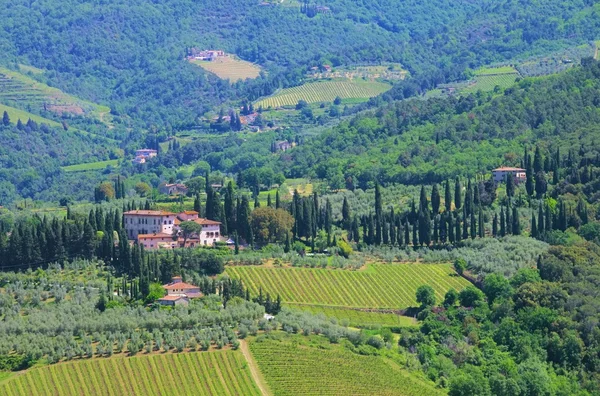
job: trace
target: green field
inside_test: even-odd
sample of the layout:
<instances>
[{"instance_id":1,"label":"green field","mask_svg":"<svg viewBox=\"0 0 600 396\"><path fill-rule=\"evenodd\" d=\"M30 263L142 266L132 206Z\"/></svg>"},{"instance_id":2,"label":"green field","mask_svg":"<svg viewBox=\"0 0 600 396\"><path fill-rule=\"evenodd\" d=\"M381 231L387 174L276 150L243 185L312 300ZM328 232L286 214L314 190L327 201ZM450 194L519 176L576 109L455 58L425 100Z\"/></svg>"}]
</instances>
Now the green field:
<instances>
[{"instance_id":1,"label":"green field","mask_svg":"<svg viewBox=\"0 0 600 396\"><path fill-rule=\"evenodd\" d=\"M159 354L126 358L91 359L74 362L62 363L28 370L22 374L13 376L0 383L0 394L5 396L56 395L185 395L260 395L259 390L252 378L246 361L240 351L227 351L183 353L175 354Z\"/></svg>"},{"instance_id":2,"label":"green field","mask_svg":"<svg viewBox=\"0 0 600 396\"><path fill-rule=\"evenodd\" d=\"M503 67L492 68L494 67L482 68L475 72L475 76L464 88L460 89L460 93L474 93L480 90L483 91L492 91L497 86L504 89L513 85L519 76L519 74L517 70L511 66L501 66Z\"/></svg>"},{"instance_id":3,"label":"green field","mask_svg":"<svg viewBox=\"0 0 600 396\"><path fill-rule=\"evenodd\" d=\"M269 293L273 296L280 295L283 301L287 303L364 308L383 308L400 309L418 305L415 298L416 288L425 284L432 286L435 290L438 301L442 300L445 293L452 287L459 291L469 284L464 278L457 276L450 264L373 264L367 266L366 270L359 271L303 268L280 268L245 266L228 267L225 273L234 278L241 278L253 295L257 295L261 286L264 293Z\"/></svg>"},{"instance_id":4,"label":"green field","mask_svg":"<svg viewBox=\"0 0 600 396\"><path fill-rule=\"evenodd\" d=\"M100 161L96 162L80 164L61 167L66 172L78 172L94 170L100 170L104 169L108 166L117 167L118 165L118 160L114 160Z\"/></svg>"},{"instance_id":5,"label":"green field","mask_svg":"<svg viewBox=\"0 0 600 396\"><path fill-rule=\"evenodd\" d=\"M220 57L213 61L192 60L191 63L195 64L225 80L230 80L230 82L234 82L250 78L251 79L257 78L260 74L261 68L253 63L245 61L233 56Z\"/></svg>"},{"instance_id":6,"label":"green field","mask_svg":"<svg viewBox=\"0 0 600 396\"><path fill-rule=\"evenodd\" d=\"M297 336L288 336L281 340L265 339L261 341L253 340L250 344L251 351L267 383L275 395L432 395L443 394L427 382L413 375L391 360L380 356L364 356L353 353L338 345L328 343L325 339L316 337L304 338Z\"/></svg>"},{"instance_id":7,"label":"green field","mask_svg":"<svg viewBox=\"0 0 600 396\"><path fill-rule=\"evenodd\" d=\"M378 325L392 327L412 327L417 325L416 319L391 313L369 312L343 308L320 306L287 304L288 308L311 312L316 315L322 314L329 318L335 318L340 323L347 321L348 325L352 327L373 327Z\"/></svg>"},{"instance_id":8,"label":"green field","mask_svg":"<svg viewBox=\"0 0 600 396\"><path fill-rule=\"evenodd\" d=\"M338 96L342 99L352 100L357 99L363 101L387 91L391 88L390 84L374 81L352 80L338 80L334 81L319 81L307 83L296 87L283 89L271 96L258 101L254 106L261 106L265 108L271 107L275 108L279 107L296 105L300 100L304 100L309 103L332 102Z\"/></svg>"},{"instance_id":9,"label":"green field","mask_svg":"<svg viewBox=\"0 0 600 396\"><path fill-rule=\"evenodd\" d=\"M81 115L88 115L101 121L108 123L109 119L110 108L86 101L65 93L59 89L47 85L37 81L21 72L29 72L33 74L40 74L44 71L42 70L28 66L20 66L20 71L16 71L4 68L0 68L0 103L15 107L36 109L42 110L45 106L46 110L54 112L58 114L65 113Z\"/></svg>"}]
</instances>

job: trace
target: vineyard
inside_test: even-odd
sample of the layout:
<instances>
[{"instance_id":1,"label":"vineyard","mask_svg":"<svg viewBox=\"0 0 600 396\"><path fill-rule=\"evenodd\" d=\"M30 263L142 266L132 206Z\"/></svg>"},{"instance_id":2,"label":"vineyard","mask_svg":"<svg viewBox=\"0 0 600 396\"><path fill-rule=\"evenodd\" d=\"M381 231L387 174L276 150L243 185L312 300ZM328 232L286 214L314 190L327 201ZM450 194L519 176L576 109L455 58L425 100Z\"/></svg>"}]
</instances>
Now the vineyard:
<instances>
[{"instance_id":1,"label":"vineyard","mask_svg":"<svg viewBox=\"0 0 600 396\"><path fill-rule=\"evenodd\" d=\"M476 72L476 76L466 85L467 86L459 91L462 93L474 93L480 90L483 91L492 91L497 86L503 89L507 88L513 85L519 76L518 71L512 67L508 66L482 69Z\"/></svg>"},{"instance_id":2,"label":"vineyard","mask_svg":"<svg viewBox=\"0 0 600 396\"><path fill-rule=\"evenodd\" d=\"M171 354L160 354L127 358L92 359L52 365L29 370L22 374L13 376L0 383L0 394L7 396L50 395L78 395L82 394L97 395L171 395L176 394L199 395L260 395L259 389L253 381L245 359L239 351L226 351Z\"/></svg>"},{"instance_id":3,"label":"vineyard","mask_svg":"<svg viewBox=\"0 0 600 396\"><path fill-rule=\"evenodd\" d=\"M286 106L294 106L301 100L311 103L328 102L333 102L338 95L342 99L356 99L365 100L378 95L390 89L391 85L385 83L374 81L348 80L339 80L337 81L319 81L307 83L296 87L283 89L272 96L262 99L255 104L256 107L261 106L264 108L276 108Z\"/></svg>"},{"instance_id":4,"label":"vineyard","mask_svg":"<svg viewBox=\"0 0 600 396\"><path fill-rule=\"evenodd\" d=\"M266 381L275 395L434 395L443 394L426 382L412 375L390 360L379 356L362 356L346 350L339 345L325 344L314 338L304 339L293 335L282 340L265 339L251 342L250 348ZM317 342L317 347L309 345Z\"/></svg>"},{"instance_id":5,"label":"vineyard","mask_svg":"<svg viewBox=\"0 0 600 396\"><path fill-rule=\"evenodd\" d=\"M373 264L361 271L300 268L278 268L242 266L227 268L226 273L233 278L241 278L253 295L257 295L261 286L264 293L269 293L273 296L280 295L285 303L338 306L364 308L391 308L398 309L416 306L415 294L418 287L427 284L435 289L437 301L442 301L444 295L449 289L454 288L459 291L468 285L468 281L456 275L450 264Z\"/></svg>"},{"instance_id":6,"label":"vineyard","mask_svg":"<svg viewBox=\"0 0 600 396\"><path fill-rule=\"evenodd\" d=\"M416 321L412 318L391 313L369 312L344 308L321 306L287 304L289 308L310 312L316 315L322 314L327 317L337 319L339 323L347 322L350 327L371 327L380 325L394 327L409 327L416 326Z\"/></svg>"}]
</instances>

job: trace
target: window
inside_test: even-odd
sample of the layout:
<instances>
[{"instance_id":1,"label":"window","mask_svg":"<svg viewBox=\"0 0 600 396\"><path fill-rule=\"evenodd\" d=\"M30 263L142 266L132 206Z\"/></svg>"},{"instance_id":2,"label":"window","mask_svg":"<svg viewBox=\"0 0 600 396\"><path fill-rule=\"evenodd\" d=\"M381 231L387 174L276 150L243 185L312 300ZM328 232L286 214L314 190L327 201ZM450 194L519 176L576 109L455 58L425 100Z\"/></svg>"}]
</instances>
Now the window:
<instances>
[{"instance_id":1,"label":"window","mask_svg":"<svg viewBox=\"0 0 600 396\"><path fill-rule=\"evenodd\" d=\"M169 224L172 224L172 220L169 220Z\"/></svg>"}]
</instances>

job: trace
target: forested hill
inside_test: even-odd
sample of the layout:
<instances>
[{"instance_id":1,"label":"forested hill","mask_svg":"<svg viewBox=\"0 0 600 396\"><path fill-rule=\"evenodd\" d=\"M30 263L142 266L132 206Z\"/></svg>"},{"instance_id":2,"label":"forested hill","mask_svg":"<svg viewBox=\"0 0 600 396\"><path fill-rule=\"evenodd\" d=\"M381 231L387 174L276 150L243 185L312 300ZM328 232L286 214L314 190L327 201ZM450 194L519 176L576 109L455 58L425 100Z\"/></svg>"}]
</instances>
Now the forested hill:
<instances>
[{"instance_id":1,"label":"forested hill","mask_svg":"<svg viewBox=\"0 0 600 396\"><path fill-rule=\"evenodd\" d=\"M75 0L17 0L0 4L0 49L4 62L19 62L45 69L44 79L50 84L92 101L110 105L116 114L126 113L143 123L180 125L192 121L209 109L231 99L252 98L272 92L278 86L296 84L309 66L325 61L337 64L389 61L401 62L425 87L460 75L465 69L494 61L511 59L520 54L546 50L568 43L580 43L600 37L600 28L594 16L599 6L590 0L524 2L487 0L472 2L437 0L427 2L382 0L363 2L347 0L328 0L323 2L332 12L316 15L301 13L299 6L286 2L276 5L261 5L258 0L209 0L205 1L171 0L158 2L147 0L115 0L99 2L83 2ZM251 83L238 83L235 88L183 60L187 47L220 48L266 67L268 74Z\"/></svg>"},{"instance_id":2,"label":"forested hill","mask_svg":"<svg viewBox=\"0 0 600 396\"><path fill-rule=\"evenodd\" d=\"M311 176L326 179L333 188L372 187L373 182L390 183L396 182L413 184L439 182L458 175L472 177L479 173L485 173L499 165L520 165L521 152L526 145L536 145L553 150L560 146L562 152L597 145L600 128L600 63L589 59L582 66L564 74L542 79L525 79L503 93L480 93L458 98L402 101L365 113L309 141L288 153L282 154L274 168L281 170L289 177Z\"/></svg>"}]
</instances>

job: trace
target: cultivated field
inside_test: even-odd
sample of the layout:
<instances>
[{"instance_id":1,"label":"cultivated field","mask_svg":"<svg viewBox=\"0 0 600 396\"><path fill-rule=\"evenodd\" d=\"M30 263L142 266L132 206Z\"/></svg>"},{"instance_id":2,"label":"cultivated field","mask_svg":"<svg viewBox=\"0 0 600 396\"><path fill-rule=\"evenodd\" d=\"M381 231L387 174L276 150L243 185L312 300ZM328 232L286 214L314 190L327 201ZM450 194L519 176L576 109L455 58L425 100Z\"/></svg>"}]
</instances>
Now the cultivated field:
<instances>
[{"instance_id":1,"label":"cultivated field","mask_svg":"<svg viewBox=\"0 0 600 396\"><path fill-rule=\"evenodd\" d=\"M417 321L412 318L391 313L369 312L343 308L322 306L286 304L290 308L310 312L316 315L322 314L329 318L336 318L340 324L346 321L350 327L372 327L377 325L395 327L412 327L417 325Z\"/></svg>"},{"instance_id":2,"label":"cultivated field","mask_svg":"<svg viewBox=\"0 0 600 396\"><path fill-rule=\"evenodd\" d=\"M261 69L257 65L231 56L218 58L213 61L208 61L192 60L190 62L199 66L223 79L233 82L240 80L244 80L248 78L253 79L259 76Z\"/></svg>"},{"instance_id":3,"label":"cultivated field","mask_svg":"<svg viewBox=\"0 0 600 396\"><path fill-rule=\"evenodd\" d=\"M11 70L4 68L0 68L0 103L15 107L29 106L40 110L44 109L58 114L65 113L81 115L88 115L104 122L109 118L110 108L86 101L65 93L58 89L39 82L28 76L20 72ZM29 72L33 74L40 74L44 71L42 70L27 66L20 66L20 70L24 72Z\"/></svg>"},{"instance_id":4,"label":"cultivated field","mask_svg":"<svg viewBox=\"0 0 600 396\"><path fill-rule=\"evenodd\" d=\"M259 389L253 381L247 363L240 351L225 351L170 354L160 354L127 358L90 359L81 361L57 364L28 370L22 374L13 376L0 383L0 394L5 396L54 395L183 395L260 395Z\"/></svg>"},{"instance_id":5,"label":"cultivated field","mask_svg":"<svg viewBox=\"0 0 600 396\"><path fill-rule=\"evenodd\" d=\"M253 340L250 344L250 348L267 383L275 395L428 395L443 394L428 383L412 375L390 360L379 356L363 356L344 349L340 345L329 344L327 340L314 337L306 339L299 336L289 336L279 340L266 339L261 341Z\"/></svg>"},{"instance_id":6,"label":"cultivated field","mask_svg":"<svg viewBox=\"0 0 600 396\"><path fill-rule=\"evenodd\" d=\"M338 95L341 99L352 100L366 100L387 91L392 87L389 84L375 81L351 80L340 80L336 81L319 81L307 83L296 87L283 89L272 96L263 99L256 102L255 107L261 106L264 108L274 108L286 106L293 106L297 104L299 100L304 100L309 103L332 102Z\"/></svg>"},{"instance_id":7,"label":"cultivated field","mask_svg":"<svg viewBox=\"0 0 600 396\"><path fill-rule=\"evenodd\" d=\"M104 169L108 166L114 167L118 166L118 160L114 160L100 161L96 162L80 164L61 167L66 172L78 172L94 170L100 170Z\"/></svg>"},{"instance_id":8,"label":"cultivated field","mask_svg":"<svg viewBox=\"0 0 600 396\"><path fill-rule=\"evenodd\" d=\"M415 296L416 290L419 286L427 284L435 289L438 301L442 300L445 293L452 287L459 291L469 284L464 278L457 276L450 264L373 264L361 271L302 268L280 268L247 266L229 267L225 270L229 276L242 279L253 295L257 295L261 286L264 293L268 292L273 296L279 294L284 302L288 303L345 307L402 309L417 305Z\"/></svg>"},{"instance_id":9,"label":"cultivated field","mask_svg":"<svg viewBox=\"0 0 600 396\"><path fill-rule=\"evenodd\" d=\"M475 77L468 83L466 87L459 91L463 93L473 93L479 91L492 91L497 85L501 88L507 88L513 85L519 76L519 74L517 70L510 66L502 66L504 67L492 68L484 68L477 71Z\"/></svg>"}]
</instances>

